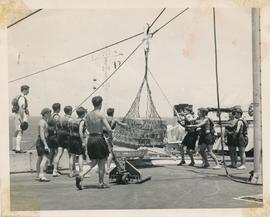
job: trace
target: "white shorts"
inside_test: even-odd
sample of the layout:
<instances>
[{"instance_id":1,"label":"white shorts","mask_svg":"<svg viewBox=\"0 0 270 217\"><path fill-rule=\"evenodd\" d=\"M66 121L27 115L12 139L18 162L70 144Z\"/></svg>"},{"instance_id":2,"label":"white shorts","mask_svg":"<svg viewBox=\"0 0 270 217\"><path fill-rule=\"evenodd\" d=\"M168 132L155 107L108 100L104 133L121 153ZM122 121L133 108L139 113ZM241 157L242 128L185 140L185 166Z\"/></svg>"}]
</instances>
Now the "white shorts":
<instances>
[{"instance_id":1,"label":"white shorts","mask_svg":"<svg viewBox=\"0 0 270 217\"><path fill-rule=\"evenodd\" d=\"M15 119L14 117L15 121L15 131L22 131L20 125L21 127L21 118L19 114L15 114ZM28 118L27 119L27 115L24 115L24 120L22 120L27 122Z\"/></svg>"}]
</instances>

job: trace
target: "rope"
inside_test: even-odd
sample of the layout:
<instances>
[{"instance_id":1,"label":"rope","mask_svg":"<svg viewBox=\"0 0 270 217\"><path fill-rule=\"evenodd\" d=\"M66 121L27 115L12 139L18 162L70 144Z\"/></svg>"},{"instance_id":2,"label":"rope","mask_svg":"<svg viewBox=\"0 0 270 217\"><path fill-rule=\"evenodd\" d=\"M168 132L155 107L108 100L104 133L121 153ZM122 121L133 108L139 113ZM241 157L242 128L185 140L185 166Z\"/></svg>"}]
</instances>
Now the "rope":
<instances>
[{"instance_id":1,"label":"rope","mask_svg":"<svg viewBox=\"0 0 270 217\"><path fill-rule=\"evenodd\" d=\"M178 117L178 113L174 107L170 102L168 98L163 90L157 81L152 73L149 69L148 67L148 70L151 76L160 90L163 96L172 109L174 110Z\"/></svg>"},{"instance_id":2,"label":"rope","mask_svg":"<svg viewBox=\"0 0 270 217\"><path fill-rule=\"evenodd\" d=\"M139 32L141 33L138 33L129 37L116 42L109 45L105 46L101 48L87 53L71 59L46 68L36 72L18 78L10 81L7 83L12 83L19 80L24 79L28 77L36 75L49 70L57 67L79 59L95 53L103 50L113 46L121 43L134 38L138 36L143 34L143 32Z\"/></svg>"},{"instance_id":3,"label":"rope","mask_svg":"<svg viewBox=\"0 0 270 217\"><path fill-rule=\"evenodd\" d=\"M84 103L96 92L112 77L123 65L137 50L143 43L144 42L140 42L138 46L128 55L124 61L120 64L118 68L117 68L111 73L109 77L104 80L97 88L82 101L78 106L79 107ZM72 112L73 112L76 110L74 109Z\"/></svg>"},{"instance_id":4,"label":"rope","mask_svg":"<svg viewBox=\"0 0 270 217\"><path fill-rule=\"evenodd\" d=\"M151 34L154 35L155 34L167 25L179 16L189 9L190 8L187 8L185 9L181 12L175 16L171 19L156 30Z\"/></svg>"},{"instance_id":5,"label":"rope","mask_svg":"<svg viewBox=\"0 0 270 217\"><path fill-rule=\"evenodd\" d=\"M26 16L11 24L6 27L9 28L20 22L29 17L37 13L43 9L39 9L35 11Z\"/></svg>"},{"instance_id":6,"label":"rope","mask_svg":"<svg viewBox=\"0 0 270 217\"><path fill-rule=\"evenodd\" d=\"M165 10L167 8L163 8L163 9L160 13L152 23L149 27L149 31L150 29L158 19Z\"/></svg>"},{"instance_id":7,"label":"rope","mask_svg":"<svg viewBox=\"0 0 270 217\"><path fill-rule=\"evenodd\" d=\"M217 100L218 111L219 125L220 125L221 137L222 156L224 168L226 173L226 177L227 177L231 180L239 183L255 185L263 185L261 184L253 183L245 181L232 177L229 173L225 162L224 149L224 145L222 133L222 127L221 116L220 107L220 103L219 82L218 71L217 64L218 66L217 55L217 49L216 30L216 21L215 12L215 8L213 8L213 19L214 35L214 39L215 57L215 64L216 82Z\"/></svg>"}]
</instances>

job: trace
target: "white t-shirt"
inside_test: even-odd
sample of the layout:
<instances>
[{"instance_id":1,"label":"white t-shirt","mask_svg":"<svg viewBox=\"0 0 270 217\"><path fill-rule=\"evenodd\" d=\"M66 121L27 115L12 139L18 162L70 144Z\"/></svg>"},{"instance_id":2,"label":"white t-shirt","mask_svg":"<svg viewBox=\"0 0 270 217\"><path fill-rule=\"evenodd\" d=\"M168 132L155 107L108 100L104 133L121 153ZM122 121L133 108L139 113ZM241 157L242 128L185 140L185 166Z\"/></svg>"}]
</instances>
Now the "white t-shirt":
<instances>
[{"instance_id":1,"label":"white t-shirt","mask_svg":"<svg viewBox=\"0 0 270 217\"><path fill-rule=\"evenodd\" d=\"M19 97L18 104L21 109L22 106L25 110L26 103L26 100L24 95L21 95L21 97ZM22 120L27 122L28 119L26 114L25 111L24 109L24 120Z\"/></svg>"}]
</instances>

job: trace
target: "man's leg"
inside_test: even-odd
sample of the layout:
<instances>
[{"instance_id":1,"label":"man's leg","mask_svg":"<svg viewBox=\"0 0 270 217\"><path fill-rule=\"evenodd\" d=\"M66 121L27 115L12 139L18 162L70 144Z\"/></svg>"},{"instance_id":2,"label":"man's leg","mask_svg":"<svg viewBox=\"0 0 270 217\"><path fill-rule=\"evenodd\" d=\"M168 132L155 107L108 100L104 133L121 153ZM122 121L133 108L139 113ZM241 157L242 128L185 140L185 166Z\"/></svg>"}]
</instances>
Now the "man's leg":
<instances>
[{"instance_id":1,"label":"man's leg","mask_svg":"<svg viewBox=\"0 0 270 217\"><path fill-rule=\"evenodd\" d=\"M47 155L45 153L42 157L42 160L40 166L40 173L39 175L40 181L51 181L49 180L45 177L44 172L45 166L48 161L49 160Z\"/></svg>"},{"instance_id":2,"label":"man's leg","mask_svg":"<svg viewBox=\"0 0 270 217\"><path fill-rule=\"evenodd\" d=\"M75 161L74 162L75 154L71 153L69 155L69 163L70 175L68 176L73 177L74 177L75 173L74 168L73 166Z\"/></svg>"},{"instance_id":3,"label":"man's leg","mask_svg":"<svg viewBox=\"0 0 270 217\"><path fill-rule=\"evenodd\" d=\"M207 145L203 143L203 144L200 145L200 150L199 152L202 158L203 163L202 167L209 167L209 165L206 151Z\"/></svg>"},{"instance_id":4,"label":"man's leg","mask_svg":"<svg viewBox=\"0 0 270 217\"><path fill-rule=\"evenodd\" d=\"M15 142L16 142L16 149L15 147L16 151L20 151L21 149L21 145L22 135L22 131L20 131L22 130L18 131Z\"/></svg>"},{"instance_id":5,"label":"man's leg","mask_svg":"<svg viewBox=\"0 0 270 217\"><path fill-rule=\"evenodd\" d=\"M191 163L188 165L193 166L195 165L195 163L193 155L193 150L188 148L187 151L188 154L191 160Z\"/></svg>"},{"instance_id":6,"label":"man's leg","mask_svg":"<svg viewBox=\"0 0 270 217\"><path fill-rule=\"evenodd\" d=\"M36 164L36 169L37 175L36 179L39 179L40 171L40 167L42 160L42 156L38 156Z\"/></svg>"},{"instance_id":7,"label":"man's leg","mask_svg":"<svg viewBox=\"0 0 270 217\"><path fill-rule=\"evenodd\" d=\"M221 168L221 167L216 156L213 152L213 145L207 145L208 154L211 156L214 161L216 165L217 166L213 167L213 169L217 169Z\"/></svg>"},{"instance_id":8,"label":"man's leg","mask_svg":"<svg viewBox=\"0 0 270 217\"><path fill-rule=\"evenodd\" d=\"M100 159L102 160L98 160L99 177L99 183L101 188L107 187L104 183L104 179L105 169L106 159Z\"/></svg>"},{"instance_id":9,"label":"man's leg","mask_svg":"<svg viewBox=\"0 0 270 217\"><path fill-rule=\"evenodd\" d=\"M239 152L241 164L238 168L239 169L246 169L246 160L245 147L244 146L240 146L239 148Z\"/></svg>"},{"instance_id":10,"label":"man's leg","mask_svg":"<svg viewBox=\"0 0 270 217\"><path fill-rule=\"evenodd\" d=\"M177 166L181 166L181 165L185 164L185 160L184 145L181 143L179 143L179 148L181 159L181 160L177 165Z\"/></svg>"},{"instance_id":11,"label":"man's leg","mask_svg":"<svg viewBox=\"0 0 270 217\"><path fill-rule=\"evenodd\" d=\"M58 172L58 170L59 162L64 150L63 149L62 147L58 147L57 153L55 158L54 159L54 163L53 176L55 177L60 175Z\"/></svg>"}]
</instances>

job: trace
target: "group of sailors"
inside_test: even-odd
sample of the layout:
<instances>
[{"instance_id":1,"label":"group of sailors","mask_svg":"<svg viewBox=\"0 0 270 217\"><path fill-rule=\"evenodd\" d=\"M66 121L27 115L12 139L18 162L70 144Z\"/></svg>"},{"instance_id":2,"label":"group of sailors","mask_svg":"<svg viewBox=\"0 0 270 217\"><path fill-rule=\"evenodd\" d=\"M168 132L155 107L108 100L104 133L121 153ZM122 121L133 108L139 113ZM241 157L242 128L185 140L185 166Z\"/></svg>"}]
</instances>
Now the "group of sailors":
<instances>
[{"instance_id":1,"label":"group of sailors","mask_svg":"<svg viewBox=\"0 0 270 217\"><path fill-rule=\"evenodd\" d=\"M89 112L81 106L75 109L68 105L64 107L64 115L60 116L61 107L61 103L54 103L51 109L46 107L41 110L41 118L38 124L38 137L35 144L38 157L36 164L37 175L36 180L42 182L49 182L50 180L45 176L45 172L50 174L51 173L53 177L57 177L61 175L59 169L59 163L65 148L69 155L69 177L76 177L76 185L78 189L82 189L81 183L85 175L98 164L99 188L105 188L110 187L104 183L105 167L107 161L107 172L109 171L113 156L112 131L117 124L122 125L127 125L113 118L114 112L114 108L108 108L106 117L101 112L103 98L99 96L92 97L93 110ZM21 95L16 97L12 103L13 109L12 109L15 114L15 126L14 143L13 148L16 153L25 153L20 148L20 144L23 133L28 127L22 127L28 122L27 118L29 114L26 96L29 92L29 86L23 85L21 88ZM84 161L88 161L90 168L87 170L83 170L83 165ZM77 173L75 165L75 159L78 155L79 172ZM78 115L75 119L72 115L73 111Z\"/></svg>"},{"instance_id":2,"label":"group of sailors","mask_svg":"<svg viewBox=\"0 0 270 217\"><path fill-rule=\"evenodd\" d=\"M181 126L185 128L186 133L180 145L181 160L178 166L184 165L185 163L184 147L186 147L187 153L191 161L189 165L194 167L195 163L194 158L194 154L198 149L202 159L202 168L206 168L210 167L208 160L208 153L215 163L214 169L220 169L221 165L216 156L213 152L213 147L216 140L216 133L214 127L214 123L212 119L208 117L208 108L198 108L198 117L195 117L193 112L190 107L186 107L182 112L178 114L178 122ZM224 140L224 142L228 147L231 163L229 167L233 168L242 169L246 169L246 160L245 149L248 143L248 139L247 130L248 125L245 119L241 118L243 113L242 109L238 107L233 107L229 115L229 119L228 122L224 124L225 128L225 132L222 136ZM240 164L241 165L237 166L238 155L237 154L237 148L238 148L240 159Z\"/></svg>"},{"instance_id":3,"label":"group of sailors","mask_svg":"<svg viewBox=\"0 0 270 217\"><path fill-rule=\"evenodd\" d=\"M107 117L101 113L102 101L102 96L96 96L92 98L93 110L88 112L82 106L75 109L68 105L64 107L64 115L60 116L61 107L61 103L54 103L51 108L43 108L41 112L42 117L38 124L38 137L36 141L36 148L38 156L36 167L37 175L36 180L43 182L51 181L45 177L45 171L52 174L53 178L61 175L59 169L59 162L63 154L64 149L68 150L69 158L69 177L76 177L76 185L78 189L82 189L82 181L85 175L96 165L98 165L99 183L99 188L106 188L109 186L104 183L105 167L107 161L107 170L109 170L113 157L112 131L117 124L122 125L127 125L113 118L114 112L113 108L107 109ZM213 169L220 169L221 165L213 151L213 146L216 139L216 134L214 128L214 123L212 119L208 117L208 108L198 108L198 117L195 117L191 108L187 107L183 112L178 114L178 123L185 128L186 134L180 146L181 154L181 160L178 166L185 164L184 146L191 161L189 165L195 166L194 155L198 147L203 163L201 168L208 168L210 165L208 159L208 153L215 162ZM230 114L230 119L225 126L224 140L225 140L229 150L232 168L245 169L245 148L248 142L247 135L247 123L242 117L242 110L236 106ZM25 153L20 148L23 132L28 126L28 122L27 118L29 114L26 96L29 92L30 87L24 84L21 88L21 94L12 100L12 110L15 114L15 129L13 150L17 153ZM87 171L83 170L84 161L88 161L90 167ZM241 163L237 168L237 149L238 147ZM78 156L79 172L76 171L75 162ZM73 111L78 115L75 119L72 115Z\"/></svg>"}]
</instances>

